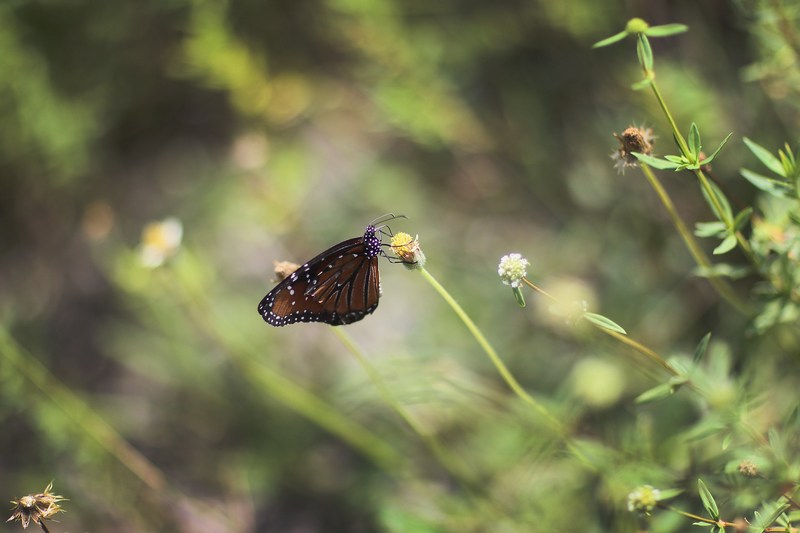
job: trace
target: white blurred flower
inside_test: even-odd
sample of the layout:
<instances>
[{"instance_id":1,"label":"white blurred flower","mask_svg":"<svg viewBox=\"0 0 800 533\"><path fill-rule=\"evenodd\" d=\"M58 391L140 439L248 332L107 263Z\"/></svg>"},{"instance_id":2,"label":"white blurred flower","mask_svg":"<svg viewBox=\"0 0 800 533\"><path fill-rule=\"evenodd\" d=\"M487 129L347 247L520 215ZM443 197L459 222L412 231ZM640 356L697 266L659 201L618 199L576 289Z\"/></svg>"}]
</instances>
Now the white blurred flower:
<instances>
[{"instance_id":1,"label":"white blurred flower","mask_svg":"<svg viewBox=\"0 0 800 533\"><path fill-rule=\"evenodd\" d=\"M649 485L643 485L638 487L628 495L628 510L632 512L636 511L648 514L654 509L662 495L659 490Z\"/></svg>"},{"instance_id":2,"label":"white blurred flower","mask_svg":"<svg viewBox=\"0 0 800 533\"><path fill-rule=\"evenodd\" d=\"M176 254L181 244L183 232L182 223L176 217L170 217L162 221L149 223L143 229L141 243L139 249L139 255L143 265L149 268L155 268L161 265L168 259Z\"/></svg>"},{"instance_id":3,"label":"white blurred flower","mask_svg":"<svg viewBox=\"0 0 800 533\"><path fill-rule=\"evenodd\" d=\"M521 285L521 281L527 274L526 270L530 263L518 253L512 253L502 257L498 267L498 274L504 284L509 285L513 288L517 288Z\"/></svg>"}]
</instances>

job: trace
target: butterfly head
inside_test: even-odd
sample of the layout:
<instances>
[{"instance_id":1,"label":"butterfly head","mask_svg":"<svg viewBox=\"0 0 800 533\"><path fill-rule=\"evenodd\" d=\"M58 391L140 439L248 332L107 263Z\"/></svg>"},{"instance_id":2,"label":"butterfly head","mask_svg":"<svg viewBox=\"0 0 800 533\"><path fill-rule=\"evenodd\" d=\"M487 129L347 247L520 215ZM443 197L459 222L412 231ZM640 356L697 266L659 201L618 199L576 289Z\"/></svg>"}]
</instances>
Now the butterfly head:
<instances>
[{"instance_id":1,"label":"butterfly head","mask_svg":"<svg viewBox=\"0 0 800 533\"><path fill-rule=\"evenodd\" d=\"M363 240L365 247L365 255L369 258L378 256L381 252L381 240L376 234L378 230L374 225L368 225L363 236Z\"/></svg>"}]
</instances>

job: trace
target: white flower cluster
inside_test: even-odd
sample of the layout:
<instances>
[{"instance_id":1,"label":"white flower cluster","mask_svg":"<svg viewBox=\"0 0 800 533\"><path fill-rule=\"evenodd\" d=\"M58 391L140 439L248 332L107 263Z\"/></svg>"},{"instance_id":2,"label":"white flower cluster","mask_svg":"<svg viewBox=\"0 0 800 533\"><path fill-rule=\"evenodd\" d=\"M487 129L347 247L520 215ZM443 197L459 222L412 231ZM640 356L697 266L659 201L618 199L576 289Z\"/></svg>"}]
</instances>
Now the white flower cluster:
<instances>
[{"instance_id":1,"label":"white flower cluster","mask_svg":"<svg viewBox=\"0 0 800 533\"><path fill-rule=\"evenodd\" d=\"M503 283L517 289L521 285L521 281L527 274L526 270L530 263L518 253L512 253L502 257L498 267L498 273L501 278Z\"/></svg>"}]
</instances>

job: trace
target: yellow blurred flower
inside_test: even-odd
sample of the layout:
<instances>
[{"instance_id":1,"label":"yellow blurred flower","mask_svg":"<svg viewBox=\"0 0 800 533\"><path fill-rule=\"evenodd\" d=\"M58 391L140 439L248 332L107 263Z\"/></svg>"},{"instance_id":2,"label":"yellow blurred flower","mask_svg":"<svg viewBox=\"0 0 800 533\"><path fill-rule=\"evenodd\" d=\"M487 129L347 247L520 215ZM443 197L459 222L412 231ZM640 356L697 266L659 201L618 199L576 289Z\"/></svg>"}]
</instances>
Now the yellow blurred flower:
<instances>
[{"instance_id":1,"label":"yellow blurred flower","mask_svg":"<svg viewBox=\"0 0 800 533\"><path fill-rule=\"evenodd\" d=\"M171 217L159 222L153 222L146 225L143 230L139 253L143 265L149 268L155 268L161 265L168 259L176 254L180 246L183 234L183 230L181 222L177 218Z\"/></svg>"}]
</instances>

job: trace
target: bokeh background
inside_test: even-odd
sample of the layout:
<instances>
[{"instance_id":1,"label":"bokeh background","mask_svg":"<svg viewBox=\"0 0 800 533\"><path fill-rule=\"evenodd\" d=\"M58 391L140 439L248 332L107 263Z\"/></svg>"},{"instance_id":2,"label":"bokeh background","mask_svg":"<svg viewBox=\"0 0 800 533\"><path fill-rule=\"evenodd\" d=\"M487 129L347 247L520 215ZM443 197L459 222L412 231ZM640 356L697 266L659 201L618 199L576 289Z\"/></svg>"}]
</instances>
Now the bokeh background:
<instances>
[{"instance_id":1,"label":"bokeh background","mask_svg":"<svg viewBox=\"0 0 800 533\"><path fill-rule=\"evenodd\" d=\"M54 491L70 499L50 531L335 532L410 531L566 531L578 516L581 531L635 530L635 518L626 512L626 493L644 482L675 483L691 469L691 453L669 439L674 428L699 415L689 402L637 409L631 399L656 383L657 370L620 355L625 349L571 323L531 292L523 310L495 273L501 255L518 251L530 260L529 278L555 294L612 318L638 340L665 354L690 353L705 332L738 337L745 324L722 305L706 282L691 275L693 263L652 191L636 168L620 175L609 157L618 145L612 134L635 124L654 129L657 154L672 152L671 136L650 92L630 90L640 77L633 40L593 51L591 44L618 31L635 15L653 24L684 22L690 33L653 42L658 80L681 128L697 121L708 147L734 132L714 171L734 197L750 203L754 192L737 171L754 160L740 142L744 135L776 148L797 128L797 77L785 68L785 42L794 30L767 17L779 8L796 17L796 1L430 0L143 0L135 2L9 0L0 5L0 394L0 499L36 492L55 479ZM271 328L260 319L255 306L273 284L273 260L304 261L335 242L360 235L369 221L389 211L409 217L391 222L392 230L418 234L431 272L466 309L525 388L588 437L623 451L631 461L607 477L579 465L509 391L457 317L418 274L382 260L383 299L375 314L345 329L404 408L480 481L481 491L455 480L388 406L342 339L320 323ZM688 221L711 218L692 179L666 173L664 182ZM359 446L350 423L378 440ZM733 360L745 350L733 342Z\"/></svg>"}]
</instances>

